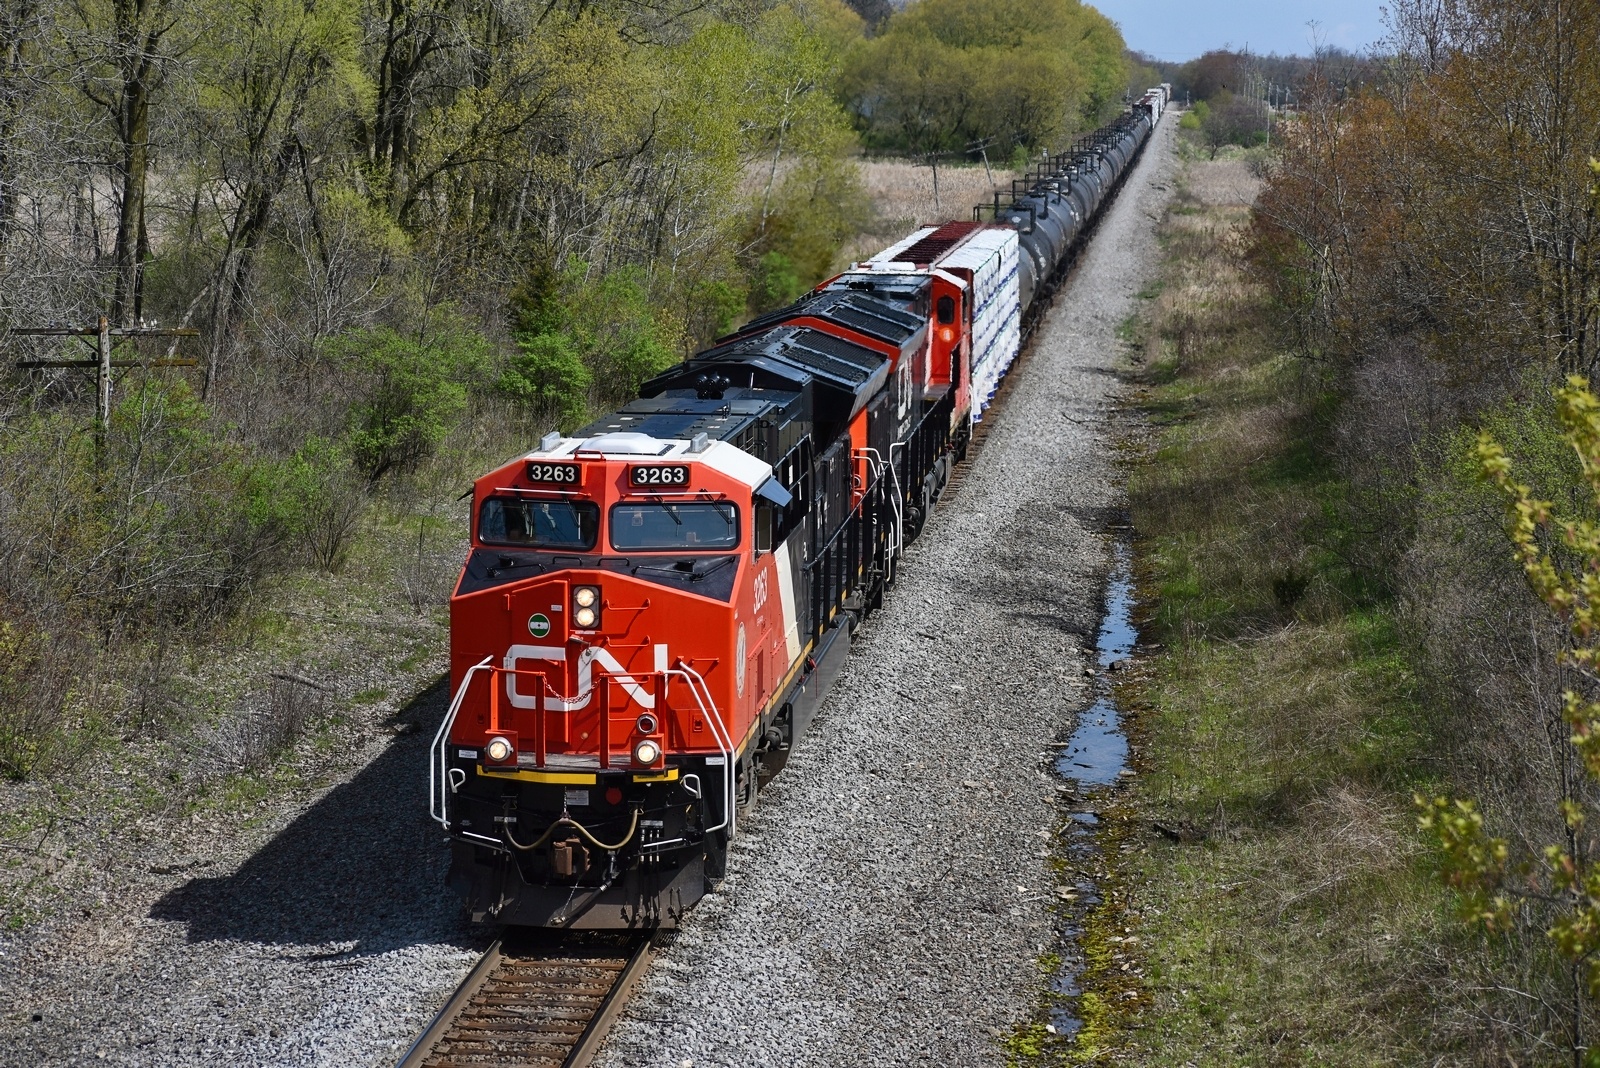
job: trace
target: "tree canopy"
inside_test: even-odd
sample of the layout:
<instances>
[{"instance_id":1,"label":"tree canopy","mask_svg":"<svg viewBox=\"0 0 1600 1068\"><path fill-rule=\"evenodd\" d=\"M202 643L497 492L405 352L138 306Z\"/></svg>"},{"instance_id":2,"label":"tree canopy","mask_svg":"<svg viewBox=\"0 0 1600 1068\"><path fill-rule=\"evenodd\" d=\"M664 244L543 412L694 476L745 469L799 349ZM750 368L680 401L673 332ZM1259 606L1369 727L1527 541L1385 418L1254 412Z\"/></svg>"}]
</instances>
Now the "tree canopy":
<instances>
[{"instance_id":1,"label":"tree canopy","mask_svg":"<svg viewBox=\"0 0 1600 1068\"><path fill-rule=\"evenodd\" d=\"M917 153L965 150L977 143L1009 150L1051 148L1082 129L1099 124L1122 101L1127 75L1123 41L1115 25L1098 11L1072 0L920 0L889 19L880 34L857 47L845 68L841 90L868 145Z\"/></svg>"}]
</instances>

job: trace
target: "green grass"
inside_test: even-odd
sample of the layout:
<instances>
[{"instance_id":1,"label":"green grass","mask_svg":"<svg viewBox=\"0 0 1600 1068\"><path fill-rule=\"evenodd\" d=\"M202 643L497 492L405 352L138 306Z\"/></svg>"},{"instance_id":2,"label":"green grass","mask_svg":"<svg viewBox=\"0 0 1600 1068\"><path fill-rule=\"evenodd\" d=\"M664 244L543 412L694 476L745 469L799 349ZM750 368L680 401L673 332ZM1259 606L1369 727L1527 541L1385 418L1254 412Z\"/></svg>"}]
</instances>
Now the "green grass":
<instances>
[{"instance_id":1,"label":"green grass","mask_svg":"<svg viewBox=\"0 0 1600 1068\"><path fill-rule=\"evenodd\" d=\"M1088 918L1084 938L1089 965L1078 1013L1088 1024L1064 1061L1161 1065L1397 1065L1470 1062L1455 1031L1435 1026L1443 1013L1439 965L1465 940L1415 828L1410 792L1428 781L1429 735L1399 613L1380 578L1353 569L1347 488L1331 458L1330 426L1338 404L1308 369L1276 348L1263 299L1241 273L1224 236L1244 219L1242 208L1209 206L1181 193L1163 228L1169 259L1140 330L1149 352L1139 403L1154 434L1130 468L1130 497L1145 636L1161 648L1119 692L1133 710L1131 732L1139 778L1108 814L1103 848L1110 861L1108 903ZM1116 933L1132 930L1145 976L1132 984L1108 956Z\"/></svg>"}]
</instances>

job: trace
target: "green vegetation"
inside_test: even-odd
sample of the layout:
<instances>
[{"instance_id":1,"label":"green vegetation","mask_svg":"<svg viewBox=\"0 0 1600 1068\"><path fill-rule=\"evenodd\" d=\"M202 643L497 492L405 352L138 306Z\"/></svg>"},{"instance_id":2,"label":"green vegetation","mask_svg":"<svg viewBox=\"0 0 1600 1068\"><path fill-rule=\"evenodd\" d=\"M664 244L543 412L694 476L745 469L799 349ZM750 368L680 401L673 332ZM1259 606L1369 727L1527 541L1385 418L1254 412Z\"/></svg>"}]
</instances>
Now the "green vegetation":
<instances>
[{"instance_id":1,"label":"green vegetation","mask_svg":"<svg viewBox=\"0 0 1600 1068\"><path fill-rule=\"evenodd\" d=\"M1391 593L1348 564L1349 546L1361 537L1350 521L1349 488L1331 457L1338 403L1316 371L1291 359L1276 342L1262 291L1241 271L1230 237L1249 219L1247 207L1210 205L1185 192L1163 225L1170 263L1143 330L1140 404L1153 423L1153 438L1129 470L1139 583L1153 611L1143 632L1163 650L1119 694L1132 705L1137 783L1110 812L1108 903L1089 917L1086 943L1107 957L1107 933L1132 931L1144 976L1131 982L1121 967L1089 954L1083 1030L1066 1058L1083 1064L1107 1054L1147 1064L1410 1064L1466 1047L1464 1037L1435 1021L1467 1010L1464 998L1434 970L1462 939L1448 921L1448 902L1411 827L1411 792L1432 779L1426 756L1431 741L1398 605Z\"/></svg>"},{"instance_id":2,"label":"green vegetation","mask_svg":"<svg viewBox=\"0 0 1600 1068\"><path fill-rule=\"evenodd\" d=\"M842 88L868 144L913 153L972 150L974 144L992 145L994 156L1009 155L1014 147L1035 151L1056 146L1077 131L1100 124L1121 101L1128 75L1120 34L1106 16L1073 0L991 0L977 5L966 0L920 0L889 19L881 33L854 51Z\"/></svg>"},{"instance_id":3,"label":"green vegetation","mask_svg":"<svg viewBox=\"0 0 1600 1068\"><path fill-rule=\"evenodd\" d=\"M1557 662L1571 670L1572 681L1562 694L1561 715L1567 734L1568 776L1555 803L1562 834L1537 853L1513 850L1509 839L1491 834L1476 801L1417 795L1421 828L1435 837L1442 854L1445 877L1458 893L1460 915L1493 937L1542 925L1556 952L1569 963L1575 982L1593 998L1600 989L1600 870L1588 821L1595 808L1594 785L1600 778L1600 701L1594 697L1600 646L1596 643L1600 588L1600 491L1600 402L1583 376L1572 375L1556 395L1556 417L1565 441L1580 464L1588 500L1562 509L1513 477L1539 465L1514 463L1504 444L1484 430L1475 449L1482 471L1507 500L1507 532L1530 585L1569 633ZM1569 1040L1574 1050L1583 1048L1584 1034L1574 1022ZM1600 1050L1590 1050L1582 1063L1600 1065Z\"/></svg>"},{"instance_id":4,"label":"green vegetation","mask_svg":"<svg viewBox=\"0 0 1600 1068\"><path fill-rule=\"evenodd\" d=\"M1405 50L1368 86L1312 78L1273 152L1218 150L1216 163L1191 158L1185 193L1166 219L1167 285L1155 300L1141 355L1154 447L1134 464L1129 487L1154 653L1123 693L1136 708L1137 783L1113 821L1136 843L1113 867L1131 891L1120 917L1140 932L1148 977L1129 1011L1078 1052L1152 1064L1596 1064L1597 1001L1594 809L1600 798L1592 749L1598 719L1593 619L1600 405L1585 388L1598 363L1594 171L1588 159L1600 149L1600 49L1596 9L1474 3L1440 11L1408 2L1394 12ZM1266 179L1253 209L1239 202L1255 177Z\"/></svg>"},{"instance_id":5,"label":"green vegetation","mask_svg":"<svg viewBox=\"0 0 1600 1068\"><path fill-rule=\"evenodd\" d=\"M1246 221L1245 207L1223 208L1182 196L1164 226L1170 264L1148 324L1142 403L1156 427L1153 445L1130 470L1140 581L1154 610L1145 634L1164 650L1122 694L1133 703L1139 783L1113 822L1140 847L1125 855L1126 903L1098 926L1134 926L1149 973L1133 1005L1078 1041L1080 1059L1110 1045L1144 1063L1362 1065L1414 1062L1452 1047L1449 1034L1430 1034L1427 960L1448 934L1442 897L1408 823L1411 787L1426 780L1416 684L1393 600L1347 564L1349 488L1329 459L1333 399L1311 372L1278 350L1262 297L1228 252L1230 230Z\"/></svg>"}]
</instances>

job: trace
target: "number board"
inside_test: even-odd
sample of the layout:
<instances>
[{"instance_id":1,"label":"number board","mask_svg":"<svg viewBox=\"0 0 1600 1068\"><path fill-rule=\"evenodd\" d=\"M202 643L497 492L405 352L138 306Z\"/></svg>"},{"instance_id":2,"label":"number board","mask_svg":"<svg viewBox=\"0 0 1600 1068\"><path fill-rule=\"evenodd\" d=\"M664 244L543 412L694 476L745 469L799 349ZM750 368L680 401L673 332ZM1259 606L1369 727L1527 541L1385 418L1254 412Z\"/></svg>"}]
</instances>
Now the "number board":
<instances>
[{"instance_id":1,"label":"number board","mask_svg":"<svg viewBox=\"0 0 1600 1068\"><path fill-rule=\"evenodd\" d=\"M690 469L687 465L635 465L630 468L630 483L636 487L680 487L689 485Z\"/></svg>"},{"instance_id":2,"label":"number board","mask_svg":"<svg viewBox=\"0 0 1600 1068\"><path fill-rule=\"evenodd\" d=\"M528 461L526 472L530 482L576 486L580 481L580 466L576 464Z\"/></svg>"}]
</instances>

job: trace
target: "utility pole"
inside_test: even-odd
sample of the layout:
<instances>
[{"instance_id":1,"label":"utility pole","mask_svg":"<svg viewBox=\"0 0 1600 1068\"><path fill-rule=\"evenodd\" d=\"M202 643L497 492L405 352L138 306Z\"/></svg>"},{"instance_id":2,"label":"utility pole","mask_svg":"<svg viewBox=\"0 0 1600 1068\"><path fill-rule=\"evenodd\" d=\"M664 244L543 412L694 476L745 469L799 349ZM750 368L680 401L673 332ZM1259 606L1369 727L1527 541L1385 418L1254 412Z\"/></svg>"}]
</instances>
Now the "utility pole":
<instances>
[{"instance_id":1,"label":"utility pole","mask_svg":"<svg viewBox=\"0 0 1600 1068\"><path fill-rule=\"evenodd\" d=\"M986 179L991 186L994 184L990 164L987 158L986 150L993 142L993 138L987 138L968 143L967 149L969 153L975 150L980 152L986 175Z\"/></svg>"},{"instance_id":2,"label":"utility pole","mask_svg":"<svg viewBox=\"0 0 1600 1068\"><path fill-rule=\"evenodd\" d=\"M13 336L54 337L81 337L93 347L95 358L73 360L27 359L16 361L18 369L93 369L96 374L96 412L94 428L96 453L103 452L110 418L113 368L142 367L195 367L199 362L189 358L132 359L112 359L112 338L163 337L198 337L199 329L189 327L163 328L156 326L111 327L107 316L100 316L93 327L54 326L13 328L8 332Z\"/></svg>"}]
</instances>

